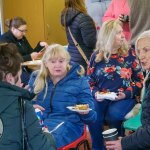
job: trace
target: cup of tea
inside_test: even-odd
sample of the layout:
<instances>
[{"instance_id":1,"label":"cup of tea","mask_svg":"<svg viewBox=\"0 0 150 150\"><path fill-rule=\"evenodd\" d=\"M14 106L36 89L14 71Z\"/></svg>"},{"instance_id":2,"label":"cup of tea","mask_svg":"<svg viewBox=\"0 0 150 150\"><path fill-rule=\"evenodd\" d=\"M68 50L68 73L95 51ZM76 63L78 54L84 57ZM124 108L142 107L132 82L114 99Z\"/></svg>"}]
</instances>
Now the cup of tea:
<instances>
[{"instance_id":1,"label":"cup of tea","mask_svg":"<svg viewBox=\"0 0 150 150\"><path fill-rule=\"evenodd\" d=\"M105 140L106 141L113 141L118 140L118 132L116 128L111 128L113 129L109 129L102 132L103 137Z\"/></svg>"}]
</instances>

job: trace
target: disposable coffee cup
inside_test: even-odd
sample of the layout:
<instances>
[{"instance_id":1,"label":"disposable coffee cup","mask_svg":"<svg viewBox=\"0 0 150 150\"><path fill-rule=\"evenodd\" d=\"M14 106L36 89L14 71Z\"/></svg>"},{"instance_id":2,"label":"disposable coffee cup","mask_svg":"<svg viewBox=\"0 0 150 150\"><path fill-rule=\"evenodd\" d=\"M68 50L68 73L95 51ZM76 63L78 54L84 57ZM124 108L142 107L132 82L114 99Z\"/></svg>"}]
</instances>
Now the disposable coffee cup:
<instances>
[{"instance_id":1,"label":"disposable coffee cup","mask_svg":"<svg viewBox=\"0 0 150 150\"><path fill-rule=\"evenodd\" d=\"M118 132L116 128L111 128L113 129L104 130L106 131L102 132L103 137L105 140L106 141L113 141L118 140Z\"/></svg>"}]
</instances>

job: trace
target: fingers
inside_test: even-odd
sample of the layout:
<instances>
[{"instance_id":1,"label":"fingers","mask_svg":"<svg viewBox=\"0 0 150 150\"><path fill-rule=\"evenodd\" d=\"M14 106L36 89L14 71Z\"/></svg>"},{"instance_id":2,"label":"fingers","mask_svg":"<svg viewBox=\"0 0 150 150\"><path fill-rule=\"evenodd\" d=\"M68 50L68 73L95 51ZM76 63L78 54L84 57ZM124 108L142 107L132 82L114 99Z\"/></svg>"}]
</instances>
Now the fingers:
<instances>
[{"instance_id":1,"label":"fingers","mask_svg":"<svg viewBox=\"0 0 150 150\"><path fill-rule=\"evenodd\" d=\"M37 108L41 110L42 111L46 110L41 106L36 104L35 104L32 106L36 109Z\"/></svg>"}]
</instances>

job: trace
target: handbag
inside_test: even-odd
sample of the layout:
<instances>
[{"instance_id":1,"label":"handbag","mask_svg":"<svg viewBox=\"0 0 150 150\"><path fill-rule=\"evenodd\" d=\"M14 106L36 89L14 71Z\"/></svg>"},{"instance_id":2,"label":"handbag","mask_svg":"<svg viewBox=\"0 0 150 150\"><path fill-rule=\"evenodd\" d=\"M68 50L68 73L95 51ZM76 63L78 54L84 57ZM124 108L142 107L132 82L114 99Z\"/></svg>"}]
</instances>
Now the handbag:
<instances>
[{"instance_id":1,"label":"handbag","mask_svg":"<svg viewBox=\"0 0 150 150\"><path fill-rule=\"evenodd\" d=\"M68 27L68 30L73 41L79 52L87 64L88 66L89 64L89 62L84 52L78 43L75 39L70 29L70 27Z\"/></svg>"}]
</instances>

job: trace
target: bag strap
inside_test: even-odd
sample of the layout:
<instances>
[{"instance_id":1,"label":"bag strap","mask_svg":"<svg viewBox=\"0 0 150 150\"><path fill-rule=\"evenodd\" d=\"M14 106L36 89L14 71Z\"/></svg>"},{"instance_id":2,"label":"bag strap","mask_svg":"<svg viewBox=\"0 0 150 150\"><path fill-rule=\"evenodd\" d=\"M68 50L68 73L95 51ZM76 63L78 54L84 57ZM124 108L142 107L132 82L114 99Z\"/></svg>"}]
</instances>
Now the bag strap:
<instances>
[{"instance_id":1,"label":"bag strap","mask_svg":"<svg viewBox=\"0 0 150 150\"><path fill-rule=\"evenodd\" d=\"M30 150L30 147L29 146L27 133L25 123L26 119L25 118L25 100L24 102L23 98L20 97L19 99L20 109L21 120L22 134L22 138L23 146L22 150Z\"/></svg>"},{"instance_id":2,"label":"bag strap","mask_svg":"<svg viewBox=\"0 0 150 150\"><path fill-rule=\"evenodd\" d=\"M83 58L87 64L88 66L89 62L85 54L78 43L75 39L70 29L70 27L68 27L68 30L73 41L78 50Z\"/></svg>"}]
</instances>

